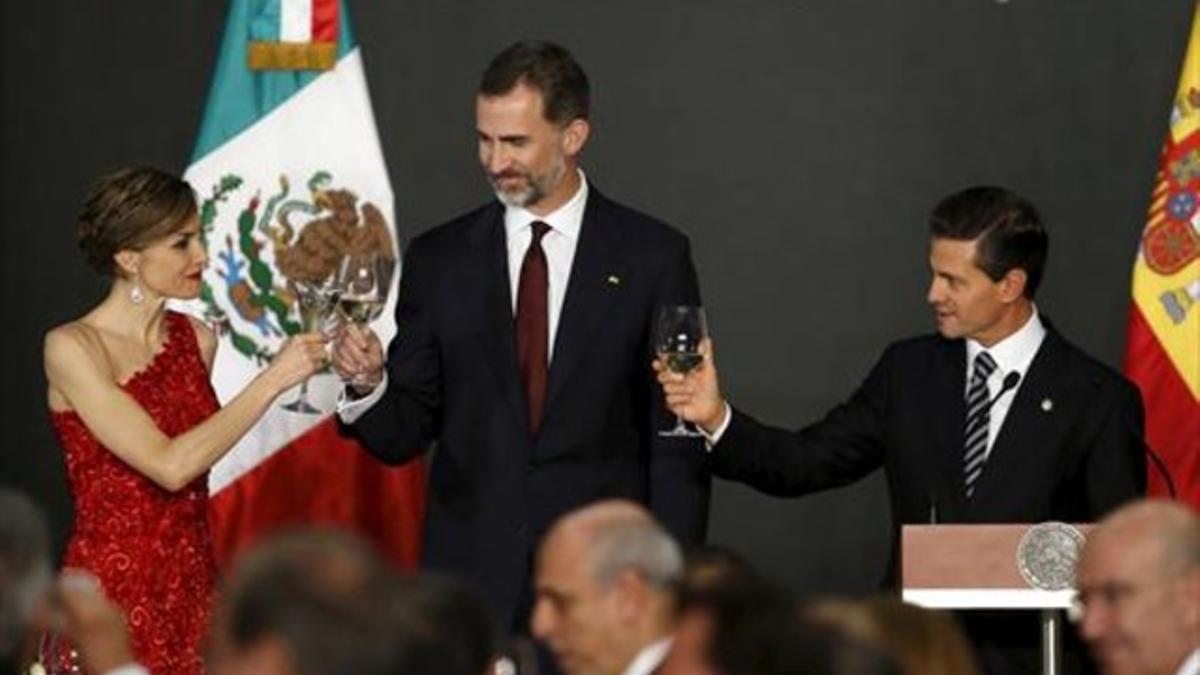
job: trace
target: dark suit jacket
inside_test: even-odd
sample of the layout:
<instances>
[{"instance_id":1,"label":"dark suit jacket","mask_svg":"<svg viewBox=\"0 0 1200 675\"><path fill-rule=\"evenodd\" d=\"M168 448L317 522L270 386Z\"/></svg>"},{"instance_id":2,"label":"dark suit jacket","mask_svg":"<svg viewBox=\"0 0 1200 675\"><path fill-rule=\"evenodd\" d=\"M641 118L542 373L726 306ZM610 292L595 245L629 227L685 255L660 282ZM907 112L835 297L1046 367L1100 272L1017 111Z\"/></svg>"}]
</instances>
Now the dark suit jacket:
<instances>
[{"instance_id":1,"label":"dark suit jacket","mask_svg":"<svg viewBox=\"0 0 1200 675\"><path fill-rule=\"evenodd\" d=\"M768 427L737 411L709 459L713 472L777 495L796 495L847 484L882 466L889 484L893 516L898 523L930 523L931 508L936 509L938 522L967 523L997 522L1092 521L1122 502L1143 495L1146 481L1142 407L1139 392L1125 379L1064 340L1053 328L1047 326L1047 334L1014 398L970 501L964 497L963 459L966 371L965 342L932 335L891 344L853 396L817 423L796 432Z\"/></svg>"},{"instance_id":2,"label":"dark suit jacket","mask_svg":"<svg viewBox=\"0 0 1200 675\"><path fill-rule=\"evenodd\" d=\"M493 202L415 238L407 252L397 308L397 333L388 353L389 385L383 398L352 425L373 454L389 464L410 460L438 441L432 460L423 552L426 565L461 576L487 600L506 629L527 602L530 565L539 536L562 513L598 499L623 496L646 504L684 546L704 539L710 482L702 464L703 448L693 439L660 439L655 432L670 425L651 371L653 318L661 304L700 304L687 238L665 224L610 201L591 186L551 357L545 418L536 438L529 430L523 389L518 372L502 205Z\"/></svg>"}]
</instances>

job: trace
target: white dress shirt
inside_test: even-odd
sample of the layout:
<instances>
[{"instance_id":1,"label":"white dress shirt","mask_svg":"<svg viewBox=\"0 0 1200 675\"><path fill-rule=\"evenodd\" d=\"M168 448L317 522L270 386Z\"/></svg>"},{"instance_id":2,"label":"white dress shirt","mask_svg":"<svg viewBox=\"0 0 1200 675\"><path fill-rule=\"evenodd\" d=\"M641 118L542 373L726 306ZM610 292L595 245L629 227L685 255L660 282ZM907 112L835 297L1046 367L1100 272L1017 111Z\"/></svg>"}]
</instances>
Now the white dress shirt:
<instances>
[{"instance_id":1,"label":"white dress shirt","mask_svg":"<svg viewBox=\"0 0 1200 675\"><path fill-rule=\"evenodd\" d=\"M1011 373L1016 372L1020 377L1016 386L1005 392L1003 397L996 401L990 411L987 456L990 452L994 441L1001 428L1016 392L1024 381L1025 375L1044 339L1046 331L1035 305L1030 317L1022 327L987 350L998 366L987 381L989 399L995 398L1002 388L1004 379ZM731 407L726 402L723 420L715 431L709 435L703 428L699 429L706 439L706 447L709 451L720 440L731 420ZM967 351L966 380L964 384L964 400L970 379L972 366L975 356L986 348L974 339L966 339Z\"/></svg>"},{"instance_id":2,"label":"white dress shirt","mask_svg":"<svg viewBox=\"0 0 1200 675\"><path fill-rule=\"evenodd\" d=\"M507 206L504 217L508 255L508 265L513 315L516 311L521 267L532 239L532 222L543 221L552 228L543 236L542 245L547 260L548 272L548 324L549 328L548 357L552 361L558 324L581 228L588 192L586 177L579 171L580 187L572 197L558 209L545 216L539 216L523 208Z\"/></svg>"},{"instance_id":3,"label":"white dress shirt","mask_svg":"<svg viewBox=\"0 0 1200 675\"><path fill-rule=\"evenodd\" d=\"M1200 675L1200 647L1191 652L1187 659L1181 664L1180 668L1176 671L1176 675Z\"/></svg>"},{"instance_id":4,"label":"white dress shirt","mask_svg":"<svg viewBox=\"0 0 1200 675\"><path fill-rule=\"evenodd\" d=\"M989 455L1017 392L1024 382L1026 374L1046 335L1046 331L1035 305L1031 315L1022 327L1012 334L988 348L973 339L966 339L966 376L963 393L965 399L975 357L985 349L992 356L997 366L987 380L989 400L995 400L989 412L989 428L986 457ZM1008 390L998 399L995 398L1001 391L1005 378L1015 371L1020 377L1016 386Z\"/></svg>"},{"instance_id":5,"label":"white dress shirt","mask_svg":"<svg viewBox=\"0 0 1200 675\"><path fill-rule=\"evenodd\" d=\"M548 360L552 361L558 325L582 224L589 189L585 174L577 169L581 184L576 192L565 204L546 216L539 216L523 208L506 205L504 217L512 307L515 316L521 266L532 239L532 222L539 220L548 224L551 229L543 236L542 245L547 260L548 274ZM338 394L336 412L344 423L351 424L373 406L384 395L388 382L387 372L385 367L383 379L367 396L350 400L344 389Z\"/></svg>"},{"instance_id":6,"label":"white dress shirt","mask_svg":"<svg viewBox=\"0 0 1200 675\"><path fill-rule=\"evenodd\" d=\"M623 675L649 675L662 664L668 653L672 643L672 639L669 635L645 647L641 650L624 670Z\"/></svg>"}]
</instances>

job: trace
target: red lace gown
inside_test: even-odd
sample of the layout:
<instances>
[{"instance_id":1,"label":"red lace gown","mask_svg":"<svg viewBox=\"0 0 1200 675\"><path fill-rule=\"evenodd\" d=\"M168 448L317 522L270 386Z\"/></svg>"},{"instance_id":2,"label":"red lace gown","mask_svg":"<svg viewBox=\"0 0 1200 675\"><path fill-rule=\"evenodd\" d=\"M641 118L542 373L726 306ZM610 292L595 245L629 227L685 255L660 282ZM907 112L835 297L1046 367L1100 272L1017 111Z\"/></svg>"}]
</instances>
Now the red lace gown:
<instances>
[{"instance_id":1,"label":"red lace gown","mask_svg":"<svg viewBox=\"0 0 1200 675\"><path fill-rule=\"evenodd\" d=\"M75 520L64 561L66 567L87 569L99 578L106 593L125 611L136 658L155 675L197 675L203 672L199 646L207 625L216 576L208 519L207 472L176 493L161 488L98 443L76 412L51 412L51 418L65 452L69 490L74 500ZM174 438L213 414L219 408L188 317L168 311L165 316L167 334L163 347L150 363L121 386L141 405L164 433Z\"/></svg>"}]
</instances>

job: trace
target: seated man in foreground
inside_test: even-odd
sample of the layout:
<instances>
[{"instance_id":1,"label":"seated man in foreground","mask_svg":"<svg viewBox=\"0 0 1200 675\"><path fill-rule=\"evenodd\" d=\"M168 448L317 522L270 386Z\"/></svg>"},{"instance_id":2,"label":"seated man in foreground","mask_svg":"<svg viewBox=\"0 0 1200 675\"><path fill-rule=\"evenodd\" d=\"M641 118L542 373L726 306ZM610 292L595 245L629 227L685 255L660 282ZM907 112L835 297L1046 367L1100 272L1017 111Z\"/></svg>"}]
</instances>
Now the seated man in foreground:
<instances>
[{"instance_id":1,"label":"seated man in foreground","mask_svg":"<svg viewBox=\"0 0 1200 675\"><path fill-rule=\"evenodd\" d=\"M669 649L675 618L674 588L682 573L683 561L678 545L645 509L630 501L607 500L565 514L549 530L540 547L536 563L535 582L536 599L531 624L532 635L547 644L562 671L570 675L649 675L657 670Z\"/></svg>"},{"instance_id":2,"label":"seated man in foreground","mask_svg":"<svg viewBox=\"0 0 1200 675\"><path fill-rule=\"evenodd\" d=\"M1077 569L1079 630L1106 675L1200 675L1200 517L1181 504L1150 499L1127 506L1108 516L1090 533Z\"/></svg>"}]
</instances>

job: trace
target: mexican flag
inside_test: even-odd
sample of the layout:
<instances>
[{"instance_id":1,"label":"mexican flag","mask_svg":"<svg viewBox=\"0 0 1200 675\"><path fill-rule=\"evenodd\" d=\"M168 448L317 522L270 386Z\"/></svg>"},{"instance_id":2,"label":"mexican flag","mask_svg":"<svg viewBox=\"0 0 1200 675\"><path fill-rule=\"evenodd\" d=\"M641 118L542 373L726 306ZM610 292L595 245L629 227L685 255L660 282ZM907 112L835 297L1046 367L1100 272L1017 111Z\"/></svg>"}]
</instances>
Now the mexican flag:
<instances>
[{"instance_id":1,"label":"mexican flag","mask_svg":"<svg viewBox=\"0 0 1200 675\"><path fill-rule=\"evenodd\" d=\"M1200 510L1200 20L1194 17L1187 51L1172 110L1170 128L1164 146L1147 219L1134 269L1125 372L1140 387L1146 406L1146 440L1162 466L1152 458L1149 474L1150 494L1167 495L1171 482L1180 499Z\"/></svg>"},{"instance_id":2,"label":"mexican flag","mask_svg":"<svg viewBox=\"0 0 1200 675\"><path fill-rule=\"evenodd\" d=\"M189 308L216 326L221 340L213 370L214 386L223 402L233 397L267 364L287 337L302 330L296 295L287 282L299 269L320 276L335 269L348 233L367 227L385 232L382 239L395 250L393 196L374 121L362 59L345 6L337 0L232 0L195 150L185 177L198 192L203 232L210 258L201 299ZM424 499L424 477L420 461L394 469L378 463L351 439L340 436L332 413L341 381L331 372L310 377L306 393L297 389L283 394L254 428L211 471L212 514L218 562L225 563L244 546L275 529L300 523L336 526L362 532L401 566L416 566ZM385 344L395 332L392 315L394 288L388 308L373 326Z\"/></svg>"}]
</instances>

